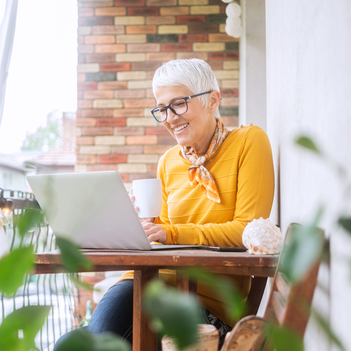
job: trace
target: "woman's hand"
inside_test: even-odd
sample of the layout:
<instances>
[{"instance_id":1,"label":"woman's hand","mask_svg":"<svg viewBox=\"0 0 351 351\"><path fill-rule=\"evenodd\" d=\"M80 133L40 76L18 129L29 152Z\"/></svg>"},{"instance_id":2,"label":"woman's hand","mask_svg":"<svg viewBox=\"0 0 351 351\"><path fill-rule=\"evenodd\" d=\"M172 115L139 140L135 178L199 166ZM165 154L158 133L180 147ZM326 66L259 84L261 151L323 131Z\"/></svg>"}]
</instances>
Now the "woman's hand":
<instances>
[{"instance_id":1,"label":"woman's hand","mask_svg":"<svg viewBox=\"0 0 351 351\"><path fill-rule=\"evenodd\" d=\"M145 222L143 223L142 223L144 230L150 242L154 242L152 241L163 243L167 240L167 235L164 229L159 225L155 224L152 222Z\"/></svg>"},{"instance_id":2,"label":"woman's hand","mask_svg":"<svg viewBox=\"0 0 351 351\"><path fill-rule=\"evenodd\" d=\"M149 222L153 223L155 220L155 218L154 217L151 217L147 218L140 218L140 220L142 224L145 223ZM134 206L135 199L135 196L131 194L128 194L130 198L130 199ZM135 206L134 207L135 210L138 214L139 210L139 207Z\"/></svg>"}]
</instances>

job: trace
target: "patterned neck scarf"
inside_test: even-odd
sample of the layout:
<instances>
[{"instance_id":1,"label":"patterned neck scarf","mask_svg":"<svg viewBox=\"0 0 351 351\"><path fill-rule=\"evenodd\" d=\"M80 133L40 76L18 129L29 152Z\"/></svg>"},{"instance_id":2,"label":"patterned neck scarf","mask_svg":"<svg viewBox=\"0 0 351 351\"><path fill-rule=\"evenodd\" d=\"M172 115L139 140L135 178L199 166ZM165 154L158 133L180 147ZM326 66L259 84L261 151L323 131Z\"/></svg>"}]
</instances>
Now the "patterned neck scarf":
<instances>
[{"instance_id":1,"label":"patterned neck scarf","mask_svg":"<svg viewBox=\"0 0 351 351\"><path fill-rule=\"evenodd\" d=\"M214 179L208 170L204 166L205 162L213 156L225 139L229 133L222 122L218 118L217 121L216 128L212 139L208 149L204 156L199 156L192 147L181 147L182 156L193 165L188 169L188 175L190 182L191 186L195 186L199 183L202 189L205 193L208 198L216 203L220 203L220 199L218 191Z\"/></svg>"}]
</instances>

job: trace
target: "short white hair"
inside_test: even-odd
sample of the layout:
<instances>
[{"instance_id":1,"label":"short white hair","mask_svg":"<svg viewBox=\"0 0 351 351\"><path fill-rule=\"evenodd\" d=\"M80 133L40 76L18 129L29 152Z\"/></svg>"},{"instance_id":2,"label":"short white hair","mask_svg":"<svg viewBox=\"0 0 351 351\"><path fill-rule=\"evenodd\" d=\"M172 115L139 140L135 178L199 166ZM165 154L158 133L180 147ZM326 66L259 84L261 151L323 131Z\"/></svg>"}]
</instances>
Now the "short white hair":
<instances>
[{"instance_id":1,"label":"short white hair","mask_svg":"<svg viewBox=\"0 0 351 351\"><path fill-rule=\"evenodd\" d=\"M216 77L209 64L202 60L194 58L193 59L173 60L166 63L157 69L153 78L152 86L154 95L156 90L161 87L177 86L182 85L188 88L194 95L209 91L215 90L220 91ZM205 108L207 105L208 97L206 94L198 97ZM215 112L215 117L220 118L218 107Z\"/></svg>"}]
</instances>

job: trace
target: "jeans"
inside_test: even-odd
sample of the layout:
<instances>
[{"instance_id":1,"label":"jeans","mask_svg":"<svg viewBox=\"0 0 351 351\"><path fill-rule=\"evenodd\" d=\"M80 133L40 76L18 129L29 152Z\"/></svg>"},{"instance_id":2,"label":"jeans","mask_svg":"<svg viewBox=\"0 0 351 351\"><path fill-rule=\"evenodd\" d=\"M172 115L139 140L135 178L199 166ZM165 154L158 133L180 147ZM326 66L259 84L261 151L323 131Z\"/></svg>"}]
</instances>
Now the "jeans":
<instances>
[{"instance_id":1,"label":"jeans","mask_svg":"<svg viewBox=\"0 0 351 351\"><path fill-rule=\"evenodd\" d=\"M109 288L109 289L98 304L93 313L89 324L86 328L92 333L112 332L120 336L125 340L132 344L133 332L133 280L125 280L118 283ZM226 333L232 329L232 328L221 321L206 309L199 306L203 324L212 324L218 329L220 338L220 348L224 341ZM75 331L72 331L64 335L58 340L55 346L54 351L59 344ZM159 341L159 350L161 350L161 345Z\"/></svg>"}]
</instances>

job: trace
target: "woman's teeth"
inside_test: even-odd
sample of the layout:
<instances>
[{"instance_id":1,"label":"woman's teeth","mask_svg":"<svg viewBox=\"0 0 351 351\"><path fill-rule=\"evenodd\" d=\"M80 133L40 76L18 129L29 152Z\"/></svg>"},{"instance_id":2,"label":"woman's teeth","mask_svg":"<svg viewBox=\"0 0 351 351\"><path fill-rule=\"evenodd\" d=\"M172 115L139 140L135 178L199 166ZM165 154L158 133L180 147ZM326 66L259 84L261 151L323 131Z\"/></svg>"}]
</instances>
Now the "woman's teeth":
<instances>
[{"instance_id":1,"label":"woman's teeth","mask_svg":"<svg viewBox=\"0 0 351 351\"><path fill-rule=\"evenodd\" d=\"M181 126L174 129L174 131L179 131L185 128L190 124L188 123L186 124L185 124Z\"/></svg>"}]
</instances>

